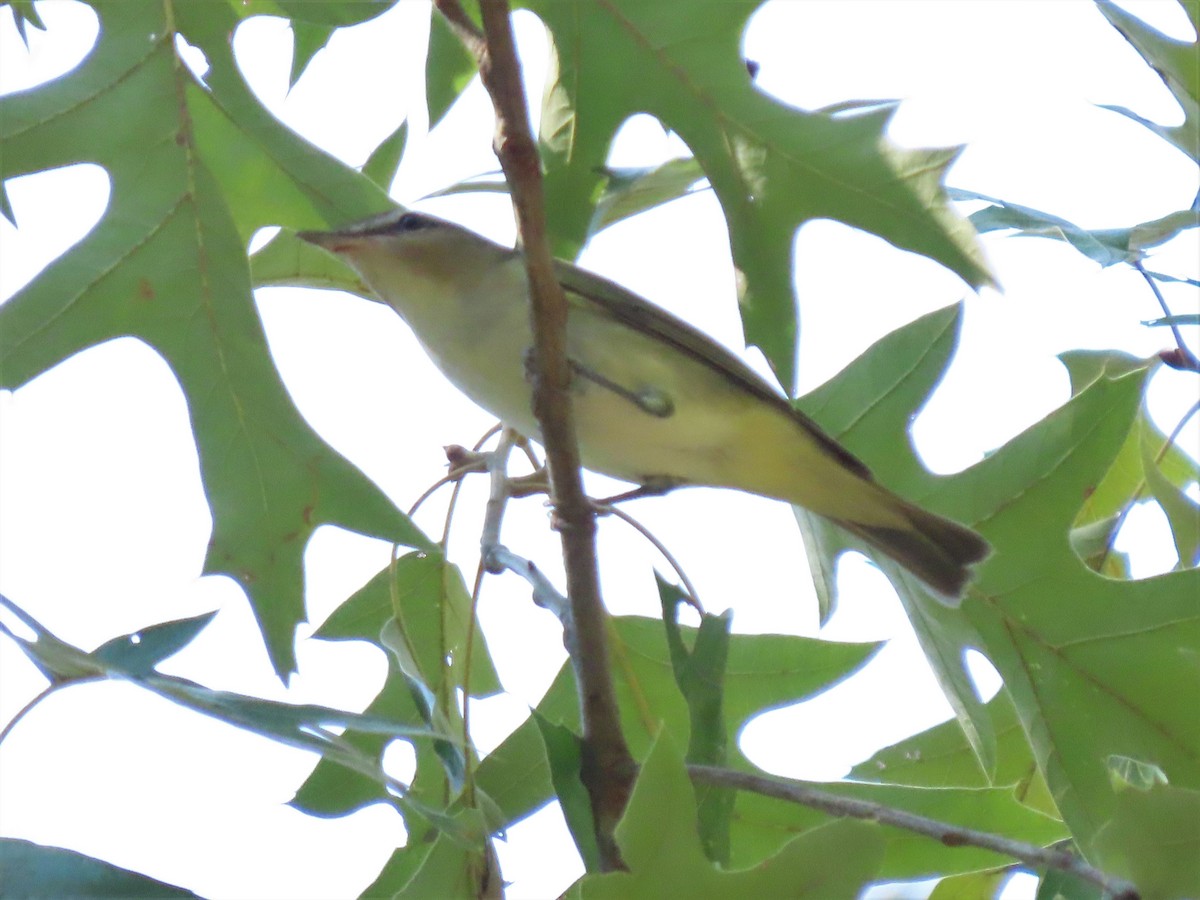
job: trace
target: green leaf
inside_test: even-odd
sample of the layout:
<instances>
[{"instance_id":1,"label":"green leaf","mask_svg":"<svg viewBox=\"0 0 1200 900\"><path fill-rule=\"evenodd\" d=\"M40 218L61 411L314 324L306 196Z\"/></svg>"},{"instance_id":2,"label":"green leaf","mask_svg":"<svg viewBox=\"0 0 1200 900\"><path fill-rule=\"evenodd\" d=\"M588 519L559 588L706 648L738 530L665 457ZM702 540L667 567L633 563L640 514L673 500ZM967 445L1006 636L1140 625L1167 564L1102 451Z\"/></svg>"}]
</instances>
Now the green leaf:
<instances>
[{"instance_id":1,"label":"green leaf","mask_svg":"<svg viewBox=\"0 0 1200 900\"><path fill-rule=\"evenodd\" d=\"M960 476L936 477L920 464L911 443L909 425L943 376L957 342L962 306L953 306L925 315L879 340L829 382L797 401L798 408L815 419L824 429L867 463L881 483L923 506L961 522L973 525L984 513L983 506L969 502L979 497L958 487ZM795 513L806 541L815 540L807 552L830 562L813 571L825 595L835 599L832 562L843 549L855 549L864 554L892 579L932 669L986 770L994 767L994 735L962 660L965 650L980 643L974 629L964 616L948 608L899 566L833 524L800 510ZM821 611L826 617L832 609L832 603Z\"/></svg>"},{"instance_id":2,"label":"green leaf","mask_svg":"<svg viewBox=\"0 0 1200 900\"><path fill-rule=\"evenodd\" d=\"M31 25L41 31L47 30L36 9L32 0L8 0L7 5L13 9L14 20L21 38L28 50L29 44L27 26ZM7 217L11 220L11 216Z\"/></svg>"},{"instance_id":3,"label":"green leaf","mask_svg":"<svg viewBox=\"0 0 1200 900\"><path fill-rule=\"evenodd\" d=\"M687 763L723 766L727 763L727 736L723 710L723 696L729 649L732 613L728 611L720 616L703 615L691 649L684 642L677 619L680 604L685 602L683 591L657 577L666 638L676 683L688 706L690 722L690 738L687 756ZM730 823L735 797L733 789L705 784L696 787L699 832L707 859L727 866L730 858Z\"/></svg>"},{"instance_id":4,"label":"green leaf","mask_svg":"<svg viewBox=\"0 0 1200 900\"><path fill-rule=\"evenodd\" d=\"M1096 484L1127 435L1141 396L1143 376L1137 373L1118 379L1097 381L1058 411L966 474L962 489L984 493L991 487L1011 496L982 526L1004 564L991 566L965 610L982 637L984 649L1003 676L1059 808L1086 854L1098 828L1111 816L1115 796L1100 761L1114 754L1155 760L1174 782L1195 783L1200 777L1200 728L1191 712L1200 701L1200 688L1177 648L1200 645L1200 616L1189 598L1200 589L1195 569L1143 582L1115 582L1095 576L1078 563L1066 540L1066 528L1090 486Z\"/></svg>"},{"instance_id":5,"label":"green leaf","mask_svg":"<svg viewBox=\"0 0 1200 900\"><path fill-rule=\"evenodd\" d=\"M289 78L289 89L295 86L316 54L325 47L335 30L327 26L313 24L293 19L290 23L293 39L293 52Z\"/></svg>"},{"instance_id":6,"label":"green leaf","mask_svg":"<svg viewBox=\"0 0 1200 900\"><path fill-rule=\"evenodd\" d=\"M130 651L125 640L107 642L104 657L85 652L56 638L17 606L0 595L0 602L36 634L36 641L27 641L0 624L0 630L16 641L53 683L112 676L124 678L180 705L292 747L310 751L377 783L382 797L467 846L482 834L462 834L460 821L425 803L411 789L401 797L383 789L389 785L378 754L368 755L341 734L335 733L330 728L394 738L422 738L435 747L448 747L462 755L450 733L373 714L359 714L312 704L288 704L209 688L186 679L159 674L147 669L147 657ZM178 645L180 638L198 630L196 619L182 623L169 623L150 639L159 652ZM418 761L429 756L418 751Z\"/></svg>"},{"instance_id":7,"label":"green leaf","mask_svg":"<svg viewBox=\"0 0 1200 900\"><path fill-rule=\"evenodd\" d=\"M1072 396L1076 396L1102 378L1117 378L1146 368L1148 361L1120 351L1075 349L1063 352L1057 356L1066 369L1070 380Z\"/></svg>"},{"instance_id":8,"label":"green leaf","mask_svg":"<svg viewBox=\"0 0 1200 900\"><path fill-rule=\"evenodd\" d=\"M308 814L324 817L336 817L346 815L372 803L388 801L388 792L378 779L340 765L335 760L321 759L288 804ZM389 671L383 687L364 711L364 715L392 720L410 726L424 725L425 720L418 709L411 691L393 661L389 660ZM343 740L369 758L382 762L383 753L393 738L383 732L355 731L343 735ZM418 755L426 751L422 747L416 747Z\"/></svg>"},{"instance_id":9,"label":"green leaf","mask_svg":"<svg viewBox=\"0 0 1200 900\"><path fill-rule=\"evenodd\" d=\"M29 91L0 98L0 179L82 162L103 165L112 183L110 207L94 230L0 308L0 387L19 387L73 354L117 336L134 336L156 350L170 366L187 400L214 525L204 573L230 575L247 592L275 666L281 676L295 670L294 629L304 616L302 571L305 542L324 523L418 547L430 543L371 481L314 433L295 409L272 363L253 299L245 248L255 230L282 222L308 227L344 221L388 207L387 198L375 185L296 137L267 112L249 90L232 56L231 36L246 8L217 3L166 7L148 0L101 0L93 5L101 21L98 44L78 69ZM203 50L210 67L202 88L176 56L176 36Z\"/></svg>"},{"instance_id":10,"label":"green leaf","mask_svg":"<svg viewBox=\"0 0 1200 900\"><path fill-rule=\"evenodd\" d=\"M142 679L139 683L156 693L211 716L289 745L310 749L327 745L340 745L343 741L329 729L334 728L386 736L390 739L400 737L433 739L440 741L453 741L452 736L434 731L423 725L412 725L374 714L354 713L314 704L291 704L211 689L182 679L158 675Z\"/></svg>"},{"instance_id":11,"label":"green leaf","mask_svg":"<svg viewBox=\"0 0 1200 900\"><path fill-rule=\"evenodd\" d=\"M5 596L0 595L0 605L7 609L20 621L35 634L35 639L31 642L12 631L0 621L0 632L14 641L52 685L107 676L107 667L84 651L59 639L23 610Z\"/></svg>"},{"instance_id":12,"label":"green leaf","mask_svg":"<svg viewBox=\"0 0 1200 900\"><path fill-rule=\"evenodd\" d=\"M244 15L251 15L256 12L272 15L282 12L287 16L293 35L293 54L289 77L289 89L296 84L316 54L325 47L336 29L362 23L383 13L387 6L375 0L324 0L320 3L314 3L309 0L268 0L246 4Z\"/></svg>"},{"instance_id":13,"label":"green leaf","mask_svg":"<svg viewBox=\"0 0 1200 900\"><path fill-rule=\"evenodd\" d=\"M467 87L477 72L477 67L474 57L451 30L436 8L431 8L430 34L425 68L426 100L430 131L436 126ZM468 15L478 22L477 7L466 3L465 8Z\"/></svg>"},{"instance_id":14,"label":"green leaf","mask_svg":"<svg viewBox=\"0 0 1200 900\"><path fill-rule=\"evenodd\" d=\"M45 846L14 838L0 838L0 896L15 898L109 897L118 898L197 898L193 892L66 849Z\"/></svg>"},{"instance_id":15,"label":"green leaf","mask_svg":"<svg viewBox=\"0 0 1200 900\"><path fill-rule=\"evenodd\" d=\"M1010 698L1003 690L987 704L985 709L996 737L996 765L991 777L983 769L959 722L953 719L880 750L869 759L854 767L848 777L853 780L923 787L955 787L978 788L998 786L1010 788L1014 799L1053 819L1059 817Z\"/></svg>"},{"instance_id":16,"label":"green leaf","mask_svg":"<svg viewBox=\"0 0 1200 900\"><path fill-rule=\"evenodd\" d=\"M465 847L444 834L438 836L409 882L393 896L399 900L427 900L432 897L441 900L480 900L484 898L503 898L499 868L490 844L473 848Z\"/></svg>"},{"instance_id":17,"label":"green leaf","mask_svg":"<svg viewBox=\"0 0 1200 900\"><path fill-rule=\"evenodd\" d=\"M548 762L553 791L559 802L567 825L587 871L600 871L602 867L593 818L591 802L587 789L581 779L582 749L579 737L565 727L554 724L535 712L532 717L538 727L544 746L543 756Z\"/></svg>"},{"instance_id":18,"label":"green leaf","mask_svg":"<svg viewBox=\"0 0 1200 900\"><path fill-rule=\"evenodd\" d=\"M799 702L833 685L863 665L881 644L844 644L790 636L732 634L730 638L724 693L724 719L727 735L734 736L748 718L762 711ZM662 623L656 619L628 616L611 619L610 646L614 661L614 679L623 728L635 759L645 757L661 726L690 741L690 713L676 683ZM569 666L564 666L537 708L548 719L578 731L579 721L574 680ZM694 645L697 629L680 625L680 634L685 642Z\"/></svg>"},{"instance_id":19,"label":"green leaf","mask_svg":"<svg viewBox=\"0 0 1200 900\"><path fill-rule=\"evenodd\" d=\"M1122 107L1108 106L1102 107L1127 116L1143 125L1177 147L1196 161L1200 160L1200 68L1196 65L1197 51L1196 41L1179 40L1168 37L1108 0L1096 0L1097 8L1162 79L1184 112L1185 120L1181 125L1170 127L1158 125ZM1197 18L1195 2L1180 2L1195 24Z\"/></svg>"},{"instance_id":20,"label":"green leaf","mask_svg":"<svg viewBox=\"0 0 1200 900\"><path fill-rule=\"evenodd\" d=\"M972 191L952 189L949 194L956 200L982 200L992 204L970 215L970 221L981 234L997 230L1015 230L1019 236L1050 238L1067 242L1079 252L1104 267L1120 263L1132 264L1142 259L1146 249L1164 243L1189 229L1200 227L1200 213L1193 209L1177 211L1161 218L1126 228L1108 229L1085 229L1055 215Z\"/></svg>"},{"instance_id":21,"label":"green leaf","mask_svg":"<svg viewBox=\"0 0 1200 900\"><path fill-rule=\"evenodd\" d=\"M532 715L524 721L496 748L482 760L475 772L476 787L492 797L502 814L504 825L520 820L553 799L556 793L552 784L550 768L540 722Z\"/></svg>"},{"instance_id":22,"label":"green leaf","mask_svg":"<svg viewBox=\"0 0 1200 900\"><path fill-rule=\"evenodd\" d=\"M1142 429L1141 451L1143 468L1147 486L1167 517L1179 557L1178 568L1189 568L1200 564L1200 506L1161 472L1156 456L1162 444L1148 429Z\"/></svg>"},{"instance_id":23,"label":"green leaf","mask_svg":"<svg viewBox=\"0 0 1200 900\"><path fill-rule=\"evenodd\" d=\"M1057 870L1047 870L1040 880L1035 900L1107 900L1109 894L1093 883L1087 882L1074 875Z\"/></svg>"},{"instance_id":24,"label":"green leaf","mask_svg":"<svg viewBox=\"0 0 1200 900\"><path fill-rule=\"evenodd\" d=\"M1110 577L1129 577L1121 555L1112 550L1112 540L1129 507L1144 496L1151 470L1156 480L1166 482L1160 489L1166 494L1181 490L1200 477L1200 464L1174 444L1167 445L1166 437L1153 422L1143 404L1139 410L1137 420L1103 478L1090 490L1081 507L1072 534L1072 547L1091 567ZM1063 353L1058 356L1068 371L1074 396L1101 377L1118 377L1145 367L1147 361L1119 352L1074 350ZM1154 455L1148 460L1143 446Z\"/></svg>"},{"instance_id":25,"label":"green leaf","mask_svg":"<svg viewBox=\"0 0 1200 900\"><path fill-rule=\"evenodd\" d=\"M1096 832L1113 814L1115 798L1103 761L1114 754L1155 761L1174 785L1200 787L1200 687L1188 648L1200 647L1200 615L1193 598L1200 594L1200 571L1193 569L1138 582L1112 581L1089 571L1071 549L1069 535L1085 499L1094 492L1137 427L1147 368L1113 376L1106 370L1060 408L965 472L938 479L923 470L911 453L897 453L897 439L928 390L931 379L905 375L923 369L914 360L945 357L929 327L944 313L921 319L873 347L830 384L802 401L806 410L877 472L879 480L918 502L977 528L994 547L994 555L979 568L977 581L958 611L922 601L900 571L891 573L934 670L960 680L965 702L976 704L968 720L956 709L977 752L993 725L973 697L962 662L967 649L981 649L1002 676L1058 809L1085 854L1091 854ZM997 764L980 754L984 772Z\"/></svg>"},{"instance_id":26,"label":"green leaf","mask_svg":"<svg viewBox=\"0 0 1200 900\"><path fill-rule=\"evenodd\" d=\"M679 604L683 601L683 592L658 577L658 587L664 611L663 624L675 682L689 708L690 736L687 762L714 765L724 765L726 754L726 740L723 706L724 682L728 659L732 613L728 611L719 616L704 615L694 636L695 644L690 648L685 644L677 617Z\"/></svg>"},{"instance_id":27,"label":"green leaf","mask_svg":"<svg viewBox=\"0 0 1200 900\"><path fill-rule=\"evenodd\" d=\"M607 168L603 193L596 206L588 232L589 237L614 224L689 194L698 182L704 179L704 173L696 159L689 157L669 160L659 165L642 168Z\"/></svg>"},{"instance_id":28,"label":"green leaf","mask_svg":"<svg viewBox=\"0 0 1200 900\"><path fill-rule=\"evenodd\" d=\"M624 121L637 113L651 114L686 142L718 197L729 225L734 262L742 277L739 301L748 342L762 348L786 388L793 386L797 328L791 264L794 233L804 222L825 217L871 232L898 246L936 259L974 286L992 281L972 229L948 205L940 182L957 149L907 150L890 143L885 135L895 104L879 104L806 112L775 100L754 87L740 51L742 35L760 0L705 4L702 15L682 15L671 0L619 0L613 3L575 5L546 0L529 0L527 4L550 30L555 56L543 104L540 133L545 171L549 229L557 256L573 259L585 239L605 177L604 168L613 137Z\"/></svg>"},{"instance_id":29,"label":"green leaf","mask_svg":"<svg viewBox=\"0 0 1200 900\"><path fill-rule=\"evenodd\" d=\"M383 569L342 604L313 635L321 640L364 640L380 646L380 633L397 619L404 624L390 627L394 649L389 655L389 670L382 689L366 712L394 717L409 723L421 722L444 733L461 735L462 727L454 692L464 684L469 605L457 568L449 565L439 553L413 553L397 559L394 569ZM321 815L344 815L372 801L386 801L390 798L383 785L328 761L321 761L291 801L301 809ZM437 765L426 767L418 747L418 775L410 789L434 802L443 784L441 775L460 780L464 770L463 751L458 746L436 743L436 753L446 771L437 773ZM499 683L481 631L473 640L469 690L472 696L488 696L499 690ZM389 740L377 735L349 735L346 740L373 758L380 761ZM504 790L508 782L490 781L491 790ZM449 669L443 662L449 657L453 661Z\"/></svg>"},{"instance_id":30,"label":"green leaf","mask_svg":"<svg viewBox=\"0 0 1200 900\"><path fill-rule=\"evenodd\" d=\"M378 621L381 630L393 617L416 669L414 674L441 698L447 698L458 688L468 688L471 696L486 697L500 692L501 686L488 652L485 638L472 614L471 599L458 567L447 562L440 552L417 552L404 555L395 562L394 573L387 570L380 573L336 611L316 636L369 637L361 631L366 624ZM468 671L468 643L471 653Z\"/></svg>"},{"instance_id":31,"label":"green leaf","mask_svg":"<svg viewBox=\"0 0 1200 900\"><path fill-rule=\"evenodd\" d=\"M406 147L408 132L408 123L405 119L394 132L382 141L370 155L361 170L364 174L386 191L390 189Z\"/></svg>"},{"instance_id":32,"label":"green leaf","mask_svg":"<svg viewBox=\"0 0 1200 900\"><path fill-rule=\"evenodd\" d=\"M1200 895L1200 792L1172 786L1160 785L1149 791L1127 789L1119 792L1113 810L1112 818L1100 826L1095 843L1099 860L1106 871L1135 882L1145 898L1185 898Z\"/></svg>"},{"instance_id":33,"label":"green leaf","mask_svg":"<svg viewBox=\"0 0 1200 900\"><path fill-rule=\"evenodd\" d=\"M927 900L993 900L999 895L999 891L1011 874L1005 869L991 871L975 872L942 878L928 896Z\"/></svg>"},{"instance_id":34,"label":"green leaf","mask_svg":"<svg viewBox=\"0 0 1200 900\"><path fill-rule=\"evenodd\" d=\"M705 857L697 831L695 801L682 759L665 729L644 762L625 814L615 833L629 871L586 876L577 886L578 895L586 900L677 897L718 898L781 897L832 900L853 898L875 875L884 851L877 826L846 820L834 822L788 842L779 852L760 865L740 871L723 872Z\"/></svg>"},{"instance_id":35,"label":"green leaf","mask_svg":"<svg viewBox=\"0 0 1200 900\"><path fill-rule=\"evenodd\" d=\"M145 675L151 673L160 662L176 653L190 643L216 615L215 611L201 615L150 626L134 633L110 640L94 651L95 657L107 664L134 675Z\"/></svg>"},{"instance_id":36,"label":"green leaf","mask_svg":"<svg viewBox=\"0 0 1200 900\"><path fill-rule=\"evenodd\" d=\"M390 900L409 882L431 852L439 836L435 830L427 826L423 829L419 827L409 830L407 845L394 850L376 878L362 893L359 897L383 900Z\"/></svg>"}]
</instances>

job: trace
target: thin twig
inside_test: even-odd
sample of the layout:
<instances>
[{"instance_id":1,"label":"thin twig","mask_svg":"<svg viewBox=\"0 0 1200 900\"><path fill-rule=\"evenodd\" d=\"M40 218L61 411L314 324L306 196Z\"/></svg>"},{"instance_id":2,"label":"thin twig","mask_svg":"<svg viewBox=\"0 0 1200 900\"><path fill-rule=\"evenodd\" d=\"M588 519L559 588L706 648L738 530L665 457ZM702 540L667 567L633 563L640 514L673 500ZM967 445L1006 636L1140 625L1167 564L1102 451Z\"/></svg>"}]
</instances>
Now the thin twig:
<instances>
[{"instance_id":1,"label":"thin twig","mask_svg":"<svg viewBox=\"0 0 1200 900\"><path fill-rule=\"evenodd\" d=\"M534 412L540 427L551 478L552 498L561 534L572 627L571 658L579 690L583 728L581 779L589 792L603 870L623 867L613 834L632 789L636 767L622 733L608 659L606 616L600 597L593 508L583 492L578 448L570 399L570 374L565 351L567 305L554 270L546 233L540 157L530 129L507 1L480 0L485 44L473 43L454 0L438 0L438 6L458 33L467 33L466 46L477 54L481 77L496 110L495 148L510 187L529 284L534 345Z\"/></svg>"},{"instance_id":2,"label":"thin twig","mask_svg":"<svg viewBox=\"0 0 1200 900\"><path fill-rule=\"evenodd\" d=\"M490 488L481 537L481 561L485 570L494 574L501 570L493 565L491 557L493 550L500 545L500 539L503 517L510 494L508 489L507 466L508 460L515 442L515 434L506 428L501 435L500 441L496 449L487 455L487 468L490 478Z\"/></svg>"},{"instance_id":3,"label":"thin twig","mask_svg":"<svg viewBox=\"0 0 1200 900\"><path fill-rule=\"evenodd\" d=\"M1178 353L1178 364L1170 363L1176 368L1193 371L1200 371L1200 361L1192 351L1186 345L1179 327L1174 323L1168 323L1175 340ZM1145 269L1140 260L1136 260L1131 264L1141 274L1153 293L1165 317L1170 318L1172 313L1156 281L1149 272Z\"/></svg>"},{"instance_id":4,"label":"thin twig","mask_svg":"<svg viewBox=\"0 0 1200 900\"><path fill-rule=\"evenodd\" d=\"M486 42L483 33L471 19L457 0L435 0L435 5L446 21L449 26L470 53L478 60L486 53Z\"/></svg>"},{"instance_id":5,"label":"thin twig","mask_svg":"<svg viewBox=\"0 0 1200 900\"><path fill-rule=\"evenodd\" d=\"M44 699L64 685L76 682L64 682L50 681L52 682L26 703L9 721L0 731L0 745L5 740L18 723ZM8 632L7 628L2 631Z\"/></svg>"},{"instance_id":6,"label":"thin twig","mask_svg":"<svg viewBox=\"0 0 1200 900\"><path fill-rule=\"evenodd\" d=\"M570 626L571 608L569 603L534 563L516 554L503 545L498 544L491 548L490 557L498 571L504 569L511 571L523 578L531 585L535 604L552 612L563 622L566 638L565 642L569 653L575 645L574 636L577 630Z\"/></svg>"},{"instance_id":7,"label":"thin twig","mask_svg":"<svg viewBox=\"0 0 1200 900\"><path fill-rule=\"evenodd\" d=\"M471 751L470 730L472 703L470 684L473 662L474 642L478 624L478 606L485 571L482 557L477 567L471 594L470 615L465 643L462 688L463 695L462 730L464 773L463 777L464 795L468 806L476 808L475 781L473 775L474 756Z\"/></svg>"},{"instance_id":8,"label":"thin twig","mask_svg":"<svg viewBox=\"0 0 1200 900\"><path fill-rule=\"evenodd\" d=\"M867 820L921 834L934 839L949 847L974 846L1020 860L1034 869L1045 867L1067 872L1098 886L1113 900L1139 900L1139 891L1132 883L1104 873L1072 854L954 825L868 801L845 797L794 782L706 765L688 765L689 774L695 782L748 791L823 811L831 815Z\"/></svg>"},{"instance_id":9,"label":"thin twig","mask_svg":"<svg viewBox=\"0 0 1200 900\"><path fill-rule=\"evenodd\" d=\"M556 615L563 624L568 646L572 644L574 631L570 605L534 563L512 552L500 542L502 521L508 500L512 498L511 488L512 482L507 476L507 463L511 450L520 440L518 434L506 429L496 450L487 455L487 469L491 479L490 490L481 537L481 570L495 575L507 569L528 581L533 588L533 599L536 605L548 609Z\"/></svg>"},{"instance_id":10,"label":"thin twig","mask_svg":"<svg viewBox=\"0 0 1200 900\"><path fill-rule=\"evenodd\" d=\"M599 514L615 516L633 528L658 550L680 579L683 584L686 594L685 601L702 616L705 612L700 600L699 595L691 581L682 567L663 542L658 539L650 530L626 512L613 505L604 504L597 507Z\"/></svg>"},{"instance_id":11,"label":"thin twig","mask_svg":"<svg viewBox=\"0 0 1200 900\"><path fill-rule=\"evenodd\" d=\"M449 471L421 494L418 498L410 507L406 514L411 519L427 499L443 486L460 481L466 475L473 471L483 471L482 464L477 468L469 462L465 465L456 464L453 451L458 450L465 454L464 448L447 446L445 449L450 465ZM474 445L473 452L477 453L486 442L490 438L501 430L502 425L498 423L490 428ZM448 519L452 512L453 500L448 511Z\"/></svg>"}]
</instances>

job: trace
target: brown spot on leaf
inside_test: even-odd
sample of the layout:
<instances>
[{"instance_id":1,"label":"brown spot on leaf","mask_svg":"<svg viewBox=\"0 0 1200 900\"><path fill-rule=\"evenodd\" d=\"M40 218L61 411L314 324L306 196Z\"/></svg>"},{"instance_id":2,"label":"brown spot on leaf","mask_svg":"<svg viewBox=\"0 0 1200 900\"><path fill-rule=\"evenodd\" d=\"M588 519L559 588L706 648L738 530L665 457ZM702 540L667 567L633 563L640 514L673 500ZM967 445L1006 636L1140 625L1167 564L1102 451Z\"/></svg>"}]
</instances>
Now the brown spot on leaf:
<instances>
[{"instance_id":1,"label":"brown spot on leaf","mask_svg":"<svg viewBox=\"0 0 1200 900\"><path fill-rule=\"evenodd\" d=\"M151 301L156 300L156 292L151 282L147 278L143 277L138 281L138 295L142 300Z\"/></svg>"}]
</instances>

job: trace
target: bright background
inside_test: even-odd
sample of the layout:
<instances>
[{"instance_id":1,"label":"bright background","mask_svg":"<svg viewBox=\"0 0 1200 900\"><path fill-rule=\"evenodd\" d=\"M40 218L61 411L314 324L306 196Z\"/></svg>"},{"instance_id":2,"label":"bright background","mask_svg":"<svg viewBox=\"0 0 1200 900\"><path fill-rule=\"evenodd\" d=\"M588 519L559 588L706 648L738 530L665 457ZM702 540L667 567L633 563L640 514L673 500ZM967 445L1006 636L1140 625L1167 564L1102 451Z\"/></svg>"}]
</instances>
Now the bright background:
<instances>
[{"instance_id":1,"label":"bright background","mask_svg":"<svg viewBox=\"0 0 1200 900\"><path fill-rule=\"evenodd\" d=\"M752 18L744 43L762 89L806 109L852 98L900 98L890 137L904 146L968 144L947 181L1097 227L1129 226L1188 206L1197 190L1195 165L1148 130L1092 104L1120 104L1167 125L1182 117L1162 83L1089 3L775 1ZM182 395L166 365L144 345L127 338L90 349L0 400L0 589L62 638L86 648L153 623L219 609L212 626L162 668L218 688L360 710L375 695L386 668L380 651L367 645L299 641L300 671L286 691L274 677L242 592L225 577L198 578L211 525ZM285 805L316 759L198 716L125 684L103 682L62 691L40 706L0 746L0 834L76 849L216 898L352 896L368 884L404 833L399 817L381 805L332 822L310 818ZM1072 347L1120 348L1145 357L1170 344L1167 331L1138 325L1161 314L1140 276L1125 268L1101 269L1060 243L988 236L986 249L1005 291L975 294L938 265L835 222L806 224L797 237L797 280L802 304L801 389L821 384L879 337L924 312L967 298L963 342L947 379L914 425L914 439L928 466L941 473L963 469L1068 399L1068 379L1053 354ZM284 20L260 18L244 23L234 41L239 63L256 94L293 130L353 166L408 115L413 135L392 196L508 241L514 232L505 197L418 198L465 177L493 169L491 107L477 81L437 129L427 136L421 84L429 4L410 0L368 24L339 32L289 93L290 33ZM473 442L492 421L445 383L391 310L360 298L272 288L257 297L273 356L298 407L315 428L406 508L444 470L443 444ZM861 674L810 702L761 717L742 736L750 756L772 773L814 779L836 779L874 750L951 717L889 585L862 557L845 557L841 566L842 604L822 637L890 642ZM735 630L817 634L816 604L794 521L786 505L728 492L692 489L629 507L679 558L711 612L733 607ZM741 351L732 268L719 208L708 191L606 231L591 244L581 262L667 307ZM478 704L471 714L480 748L494 747L535 704L564 659L558 623L530 603L526 584L510 574L486 582L480 612L508 696ZM101 168L80 165L7 183L20 231L0 220L0 296L8 298L87 232L105 211L109 183ZM0 13L0 94L26 89L72 69L95 43L97 19L86 6L61 0L36 7L50 29L23 46L7 9ZM511 898L555 897L579 872L578 859L553 805L515 826L498 850ZM388 545L323 527L308 547L306 602L314 626L387 562ZM599 537L606 600L613 613L657 614L652 568L669 571L654 551L622 524L605 520ZM535 498L512 506L504 540L562 582L556 541ZM1160 513L1136 509L1120 539L1139 577L1169 569L1176 560ZM613 149L612 164L641 166L684 153L681 143L645 117L627 123ZM12 643L0 640L0 722L6 722L45 684ZM460 504L449 551L471 579L486 488L474 482ZM1165 370L1150 385L1150 410L1167 432L1194 401L1195 379ZM546 41L537 19L519 13L517 26L531 97L540 98ZM1194 233L1154 252L1151 268L1195 279L1200 268ZM1190 25L1174 2L1144 0L1123 6L1174 37L1191 38ZM440 534L445 496L439 494L417 517L430 534ZM971 660L983 695L994 693L998 681L985 660ZM1167 290L1176 313L1195 311L1195 292ZM412 757L398 744L389 762L402 779ZM1032 878L1010 883L1006 898L1032 897ZM927 888L878 888L877 896L922 896ZM1200 437L1193 420L1180 443L1196 455ZM180 49L201 78L206 64L193 48ZM614 485L591 480L598 495Z\"/></svg>"}]
</instances>

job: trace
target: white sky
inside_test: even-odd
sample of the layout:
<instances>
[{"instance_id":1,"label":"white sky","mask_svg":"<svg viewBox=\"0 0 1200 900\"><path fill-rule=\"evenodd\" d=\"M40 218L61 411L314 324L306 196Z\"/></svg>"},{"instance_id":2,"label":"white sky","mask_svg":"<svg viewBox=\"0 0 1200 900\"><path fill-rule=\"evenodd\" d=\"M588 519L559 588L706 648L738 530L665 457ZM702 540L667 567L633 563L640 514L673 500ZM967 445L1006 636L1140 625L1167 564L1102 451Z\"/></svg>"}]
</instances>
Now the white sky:
<instances>
[{"instance_id":1,"label":"white sky","mask_svg":"<svg viewBox=\"0 0 1200 900\"><path fill-rule=\"evenodd\" d=\"M753 19L744 43L763 89L804 108L867 96L904 98L891 137L911 146L969 144L948 183L1050 211L1091 228L1130 225L1188 206L1197 189L1195 166L1141 127L1091 104L1121 104L1168 125L1181 116L1162 84L1088 2L793 2L772 2ZM359 709L375 694L384 670L383 657L370 646L299 641L300 672L286 692L273 676L244 597L227 578L197 578L210 527L182 395L162 360L132 339L87 350L0 401L0 590L65 639L88 648L144 625L220 608L213 625L163 668L218 688ZM314 758L194 715L126 685L108 683L69 689L37 708L0 747L0 833L79 850L217 898L353 896L369 883L404 832L397 816L380 805L335 822L311 819L285 806ZM1067 399L1067 379L1053 354L1072 347L1118 347L1146 356L1169 344L1166 332L1137 325L1160 314L1139 276L1096 266L1058 243L988 237L984 244L1006 292L975 295L939 266L836 223L814 222L798 235L798 284L803 297L800 372L805 391L826 380L880 336L921 314L968 296L964 341L949 377L915 425L916 441L931 469L950 472L969 465ZM443 471L442 444L473 442L491 420L443 382L399 320L382 305L330 294L271 289L258 297L273 357L307 421L405 507ZM410 1L372 23L340 33L289 95L290 34L282 20L254 19L239 29L234 48L254 90L290 127L354 166L408 114L416 132L392 194L405 204L460 178L492 169L490 106L476 83L437 131L425 138L420 80L427 5ZM751 756L774 773L834 779L878 748L950 716L885 579L859 558L843 562L843 606L821 636L837 640L892 640L862 674L807 704L762 718L743 737ZM680 558L711 611L734 607L737 630L816 634L815 603L791 513L785 505L727 492L692 490L631 507ZM604 233L581 261L693 321L736 350L742 348L727 244L715 199L703 193ZM480 613L509 696L481 704L472 714L481 748L495 746L537 700L563 659L558 623L530 603L524 582L509 575L487 583ZM88 231L104 210L108 184L100 169L83 166L9 181L20 232L0 221L0 296L7 298ZM24 89L72 68L95 40L95 16L79 3L38 4L50 34L33 33L27 54L6 11L0 14L0 93ZM578 863L555 808L518 825L498 848L511 898L556 896L576 875ZM325 527L307 552L309 617L315 625L386 562L388 546ZM656 614L652 550L616 522L603 523L600 547L606 600L613 612ZM538 500L513 507L505 540L557 577L558 551ZM454 198L417 204L506 240L513 231L505 199ZM8 720L44 683L12 643L0 642L0 722ZM646 164L682 152L679 144L646 119L629 122L613 149L614 164ZM1136 515L1125 539L1141 576L1173 565L1160 515ZM1152 384L1150 410L1167 431L1194 401L1195 379L1165 371ZM475 483L461 501L450 553L471 573L485 488ZM522 13L517 24L534 98L540 96L545 41L536 20ZM1168 33L1187 38L1190 29L1175 3L1148 0L1124 5ZM1155 253L1154 269L1199 276L1196 243L1185 238ZM435 500L417 520L436 535L442 507ZM1176 290L1174 312L1195 311L1195 294ZM1029 880L1009 887L1008 898L1033 896ZM1198 425L1193 421L1181 443L1197 453Z\"/></svg>"}]
</instances>

